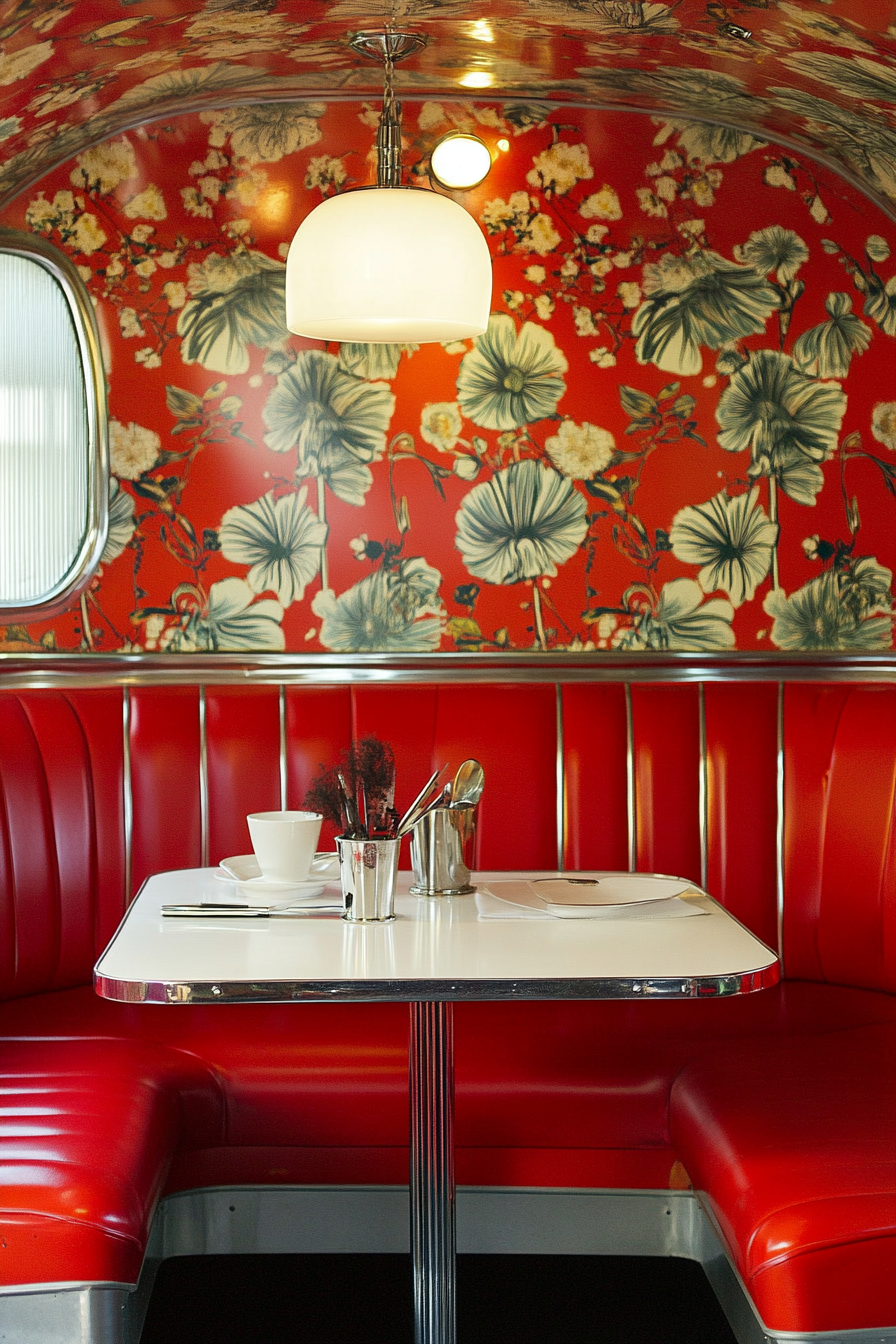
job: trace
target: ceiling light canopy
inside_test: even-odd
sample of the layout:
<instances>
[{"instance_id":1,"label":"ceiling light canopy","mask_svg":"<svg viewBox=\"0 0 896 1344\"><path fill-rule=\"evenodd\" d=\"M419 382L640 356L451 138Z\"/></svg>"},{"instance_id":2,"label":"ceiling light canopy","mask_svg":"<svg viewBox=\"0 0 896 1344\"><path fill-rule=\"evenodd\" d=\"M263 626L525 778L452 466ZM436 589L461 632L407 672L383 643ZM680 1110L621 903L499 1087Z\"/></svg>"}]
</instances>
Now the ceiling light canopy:
<instances>
[{"instance_id":1,"label":"ceiling light canopy","mask_svg":"<svg viewBox=\"0 0 896 1344\"><path fill-rule=\"evenodd\" d=\"M453 131L442 137L433 148L430 159L430 174L444 187L454 190L470 189L482 182L490 170L492 162L490 150L479 137L465 132Z\"/></svg>"},{"instance_id":2,"label":"ceiling light canopy","mask_svg":"<svg viewBox=\"0 0 896 1344\"><path fill-rule=\"evenodd\" d=\"M435 191L401 185L401 105L394 99L393 70L395 61L420 48L424 41L419 35L389 31L357 33L350 43L357 52L384 60L385 77L383 108L376 138L378 167L377 186L344 191L324 200L302 221L289 249L286 272L286 317L288 329L296 334L326 340L374 343L437 342L481 334L487 327L491 301L491 261L487 243L477 223L461 205Z\"/></svg>"}]
</instances>

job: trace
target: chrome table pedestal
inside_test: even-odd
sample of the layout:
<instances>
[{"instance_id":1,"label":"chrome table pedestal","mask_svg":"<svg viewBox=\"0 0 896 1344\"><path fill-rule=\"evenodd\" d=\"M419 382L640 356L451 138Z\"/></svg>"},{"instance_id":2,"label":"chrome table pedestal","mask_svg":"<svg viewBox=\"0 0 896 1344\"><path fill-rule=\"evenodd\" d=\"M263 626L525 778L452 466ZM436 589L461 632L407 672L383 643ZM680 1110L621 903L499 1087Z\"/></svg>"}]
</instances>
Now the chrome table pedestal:
<instances>
[{"instance_id":1,"label":"chrome table pedestal","mask_svg":"<svg viewBox=\"0 0 896 1344\"><path fill-rule=\"evenodd\" d=\"M455 1216L453 1003L444 1001L410 1002L409 1071L410 1123L410 1226L414 1284L415 1344L456 1344L455 1289Z\"/></svg>"}]
</instances>

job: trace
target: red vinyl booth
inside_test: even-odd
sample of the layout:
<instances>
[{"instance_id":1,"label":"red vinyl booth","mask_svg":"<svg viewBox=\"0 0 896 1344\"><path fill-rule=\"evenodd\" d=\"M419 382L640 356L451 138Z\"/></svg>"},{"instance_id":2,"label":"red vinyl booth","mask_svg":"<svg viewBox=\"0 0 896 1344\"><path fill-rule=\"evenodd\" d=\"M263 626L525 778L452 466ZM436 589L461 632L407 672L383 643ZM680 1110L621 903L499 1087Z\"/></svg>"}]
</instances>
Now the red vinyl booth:
<instances>
[{"instance_id":1,"label":"red vinyl booth","mask_svg":"<svg viewBox=\"0 0 896 1344\"><path fill-rule=\"evenodd\" d=\"M457 1005L457 1176L461 1185L636 1190L693 1187L768 1334L896 1329L896 684L744 679L717 671L702 681L640 670L612 681L549 668L524 679L292 684L147 684L6 689L0 693L0 1067L2 1074L0 1285L137 1284L156 1202L170 1192L226 1185L405 1184L407 1179L407 1007L392 1004L179 1006L120 1005L97 998L91 969L141 882L153 871L209 864L249 849L245 813L300 802L319 761L331 762L351 739L374 731L395 744L401 805L435 766L476 753L486 770L476 857L479 869L634 868L684 876L705 887L783 958L782 984L741 999L667 1002L506 1002Z\"/></svg>"}]
</instances>

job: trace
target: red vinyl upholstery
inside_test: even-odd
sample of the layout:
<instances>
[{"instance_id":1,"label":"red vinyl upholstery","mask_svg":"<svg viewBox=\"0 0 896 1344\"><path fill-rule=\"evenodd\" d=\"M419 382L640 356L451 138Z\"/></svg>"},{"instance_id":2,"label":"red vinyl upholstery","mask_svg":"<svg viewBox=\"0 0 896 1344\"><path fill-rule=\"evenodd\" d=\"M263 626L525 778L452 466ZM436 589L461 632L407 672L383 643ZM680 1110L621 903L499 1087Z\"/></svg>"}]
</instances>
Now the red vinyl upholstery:
<instances>
[{"instance_id":1,"label":"red vinyl upholstery","mask_svg":"<svg viewBox=\"0 0 896 1344\"><path fill-rule=\"evenodd\" d=\"M893 1256L888 1094L879 1076L892 1070L896 975L896 686L712 682L632 683L147 687L0 694L0 1160L5 1169L0 1231L15 1253L0 1259L2 1282L134 1281L155 1199L161 1191L242 1182L405 1182L407 1157L406 1010L396 1005L123 1006L99 1000L90 989L91 966L147 873L247 851L246 811L301 803L319 762L332 763L351 739L374 731L395 744L401 804L434 767L476 753L487 768L476 859L480 868L556 867L558 809L565 867L629 867L699 878L705 861L708 888L765 941L777 946L780 922L787 981L749 999L672 1003L500 1003L457 1006L457 1175L462 1183L657 1188L677 1179L683 1161L768 1325L786 1332L896 1324L886 1292L869 1289ZM780 715L784 798L783 909L779 917L776 864ZM132 840L128 886L127 800Z\"/></svg>"},{"instance_id":2,"label":"red vinyl upholstery","mask_svg":"<svg viewBox=\"0 0 896 1344\"><path fill-rule=\"evenodd\" d=\"M766 1327L783 1331L844 1330L887 1326L896 1318L896 1023L833 1032L820 1037L786 1036L782 1039L729 1043L686 1068L673 1086L671 1110L671 1139L697 1189L705 1196Z\"/></svg>"}]
</instances>

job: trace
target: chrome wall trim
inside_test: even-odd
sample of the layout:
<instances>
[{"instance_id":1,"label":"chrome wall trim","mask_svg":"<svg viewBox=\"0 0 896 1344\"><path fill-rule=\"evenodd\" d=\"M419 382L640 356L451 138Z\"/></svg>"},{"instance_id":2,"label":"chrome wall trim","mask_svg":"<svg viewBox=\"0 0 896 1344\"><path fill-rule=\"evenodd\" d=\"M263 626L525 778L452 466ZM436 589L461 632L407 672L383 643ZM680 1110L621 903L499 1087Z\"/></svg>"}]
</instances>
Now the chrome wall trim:
<instances>
[{"instance_id":1,"label":"chrome wall trim","mask_svg":"<svg viewBox=\"0 0 896 1344\"><path fill-rule=\"evenodd\" d=\"M626 682L625 687L626 731L626 785L628 849L629 871L633 872L637 870L637 801L635 779L633 706L630 683Z\"/></svg>"},{"instance_id":2,"label":"chrome wall trim","mask_svg":"<svg viewBox=\"0 0 896 1344\"><path fill-rule=\"evenodd\" d=\"M776 899L777 949L779 960L783 967L784 961L784 941L783 932L784 910L784 847L785 825L785 768L784 745L784 683L779 681L778 686L777 711L776 797L776 823L775 832L776 854Z\"/></svg>"},{"instance_id":3,"label":"chrome wall trim","mask_svg":"<svg viewBox=\"0 0 896 1344\"><path fill-rule=\"evenodd\" d=\"M280 794L280 808L285 811L288 807L288 779L287 756L287 715L286 686L282 683L279 687L278 700L279 728L279 772Z\"/></svg>"},{"instance_id":4,"label":"chrome wall trim","mask_svg":"<svg viewBox=\"0 0 896 1344\"><path fill-rule=\"evenodd\" d=\"M199 741L199 793L200 815L200 866L205 867L209 866L209 793L208 778L206 689L204 684L199 686L198 711Z\"/></svg>"},{"instance_id":5,"label":"chrome wall trim","mask_svg":"<svg viewBox=\"0 0 896 1344\"><path fill-rule=\"evenodd\" d=\"M131 702L130 687L124 686L122 696L123 759L122 792L124 836L125 899L124 905L125 909L132 899L133 845L133 803L132 780L131 739Z\"/></svg>"},{"instance_id":6,"label":"chrome wall trim","mask_svg":"<svg viewBox=\"0 0 896 1344\"><path fill-rule=\"evenodd\" d=\"M699 760L698 799L698 819L701 872L701 885L705 890L707 886L708 858L708 771L705 690L704 682L700 681L698 689L699 693Z\"/></svg>"},{"instance_id":7,"label":"chrome wall trim","mask_svg":"<svg viewBox=\"0 0 896 1344\"><path fill-rule=\"evenodd\" d=\"M110 479L106 380L97 321L89 294L75 264L47 240L34 234L0 228L0 252L27 256L50 274L62 290L66 300L78 344L84 380L88 441L87 522L83 540L68 572L52 590L39 600L16 607L9 605L0 608L4 623L31 622L60 614L71 606L86 589L100 562L108 531L109 483Z\"/></svg>"},{"instance_id":8,"label":"chrome wall trim","mask_svg":"<svg viewBox=\"0 0 896 1344\"><path fill-rule=\"evenodd\" d=\"M555 688L556 718L556 827L557 849L557 869L560 873L565 870L566 836L565 747L562 686L558 683Z\"/></svg>"},{"instance_id":9,"label":"chrome wall trim","mask_svg":"<svg viewBox=\"0 0 896 1344\"><path fill-rule=\"evenodd\" d=\"M223 684L344 685L367 683L585 682L716 681L896 681L896 653L870 657L862 655L790 655L787 659L750 653L732 655L588 653L571 655L559 652L536 655L529 651L512 653L392 655L384 654L259 655L249 658L241 654L0 654L0 684L10 689L28 689L150 684L207 685Z\"/></svg>"}]
</instances>

